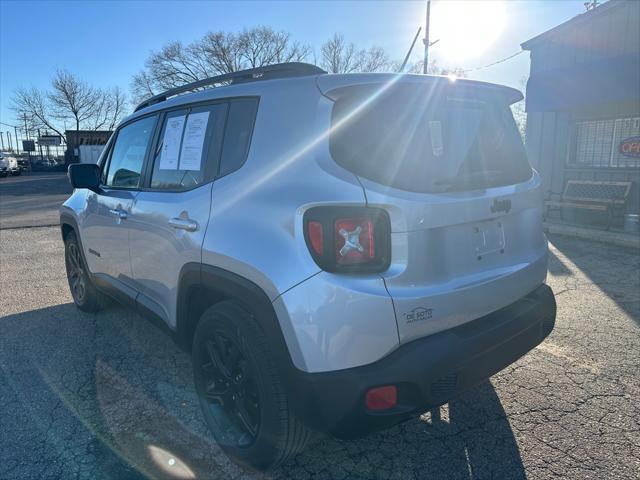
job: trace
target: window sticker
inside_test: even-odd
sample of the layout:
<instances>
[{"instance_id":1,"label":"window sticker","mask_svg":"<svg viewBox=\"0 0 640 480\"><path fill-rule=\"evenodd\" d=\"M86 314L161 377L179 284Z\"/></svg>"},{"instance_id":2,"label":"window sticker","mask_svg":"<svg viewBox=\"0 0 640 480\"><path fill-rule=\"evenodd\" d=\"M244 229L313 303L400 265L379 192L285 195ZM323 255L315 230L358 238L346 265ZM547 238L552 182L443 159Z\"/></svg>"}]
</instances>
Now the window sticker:
<instances>
[{"instance_id":1,"label":"window sticker","mask_svg":"<svg viewBox=\"0 0 640 480\"><path fill-rule=\"evenodd\" d=\"M444 152L442 133L442 125L441 121L429 121L429 128L431 140L432 151L434 156L437 157L442 156Z\"/></svg>"},{"instance_id":2,"label":"window sticker","mask_svg":"<svg viewBox=\"0 0 640 480\"><path fill-rule=\"evenodd\" d=\"M201 167L201 162L204 140L207 129L209 111L206 112L196 113L189 115L186 126L183 140L180 158L180 170L200 171Z\"/></svg>"},{"instance_id":3,"label":"window sticker","mask_svg":"<svg viewBox=\"0 0 640 480\"><path fill-rule=\"evenodd\" d=\"M185 120L185 115L168 118L165 130L160 161L160 170L177 170L180 148L180 144L182 137Z\"/></svg>"}]
</instances>

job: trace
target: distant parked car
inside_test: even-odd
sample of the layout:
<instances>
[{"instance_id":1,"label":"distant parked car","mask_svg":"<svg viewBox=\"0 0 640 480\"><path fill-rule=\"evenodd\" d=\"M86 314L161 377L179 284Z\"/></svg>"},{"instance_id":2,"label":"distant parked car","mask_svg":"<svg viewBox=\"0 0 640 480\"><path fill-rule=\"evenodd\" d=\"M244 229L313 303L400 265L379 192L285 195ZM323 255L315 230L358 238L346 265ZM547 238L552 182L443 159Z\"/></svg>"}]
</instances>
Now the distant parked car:
<instances>
[{"instance_id":1,"label":"distant parked car","mask_svg":"<svg viewBox=\"0 0 640 480\"><path fill-rule=\"evenodd\" d=\"M21 157L17 159L18 165L22 171L27 171L29 168L29 160L22 157Z\"/></svg>"},{"instance_id":2,"label":"distant parked car","mask_svg":"<svg viewBox=\"0 0 640 480\"><path fill-rule=\"evenodd\" d=\"M9 174L16 176L21 174L22 170L20 166L16 157L5 155L7 154L0 154L0 177L5 177Z\"/></svg>"},{"instance_id":3,"label":"distant parked car","mask_svg":"<svg viewBox=\"0 0 640 480\"><path fill-rule=\"evenodd\" d=\"M8 174L8 160L4 158L3 154L1 152L0 154L0 178L5 178Z\"/></svg>"}]
</instances>

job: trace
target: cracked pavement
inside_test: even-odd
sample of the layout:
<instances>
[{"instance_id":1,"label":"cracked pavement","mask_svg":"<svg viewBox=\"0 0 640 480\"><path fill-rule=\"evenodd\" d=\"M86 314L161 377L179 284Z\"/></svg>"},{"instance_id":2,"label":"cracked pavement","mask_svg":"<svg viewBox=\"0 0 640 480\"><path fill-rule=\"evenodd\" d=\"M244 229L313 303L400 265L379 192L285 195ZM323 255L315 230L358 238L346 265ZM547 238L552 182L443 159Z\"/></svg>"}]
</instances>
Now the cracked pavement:
<instances>
[{"instance_id":1,"label":"cracked pavement","mask_svg":"<svg viewBox=\"0 0 640 480\"><path fill-rule=\"evenodd\" d=\"M230 462L213 442L204 425L193 389L189 357L159 330L135 314L115 305L98 314L84 314L73 307L65 276L62 241L56 226L0 230L0 479L129 479L158 478L435 479L506 478L631 479L640 477L640 262L639 252L569 238L552 237L549 282L557 294L558 316L555 330L544 343L511 366L449 404L409 422L357 441L346 442L322 438L285 466L268 475L247 473Z\"/></svg>"}]
</instances>

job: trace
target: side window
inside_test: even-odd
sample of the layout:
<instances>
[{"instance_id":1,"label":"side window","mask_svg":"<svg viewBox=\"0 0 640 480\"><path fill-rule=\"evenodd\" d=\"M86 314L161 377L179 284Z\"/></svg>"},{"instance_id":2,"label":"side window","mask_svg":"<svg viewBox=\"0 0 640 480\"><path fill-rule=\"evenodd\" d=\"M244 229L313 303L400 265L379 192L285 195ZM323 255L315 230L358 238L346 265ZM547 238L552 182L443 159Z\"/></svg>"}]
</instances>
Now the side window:
<instances>
[{"instance_id":1,"label":"side window","mask_svg":"<svg viewBox=\"0 0 640 480\"><path fill-rule=\"evenodd\" d=\"M177 190L184 190L193 188L213 178L212 169L217 167L227 111L227 104L216 104L168 112L165 118L158 144L154 157L153 169L151 177L151 188Z\"/></svg>"},{"instance_id":2,"label":"side window","mask_svg":"<svg viewBox=\"0 0 640 480\"><path fill-rule=\"evenodd\" d=\"M140 179L146 152L152 138L156 120L156 116L150 116L134 122L122 128L117 132L117 136L112 150L107 172L105 185L116 187L135 188L139 186Z\"/></svg>"},{"instance_id":3,"label":"side window","mask_svg":"<svg viewBox=\"0 0 640 480\"><path fill-rule=\"evenodd\" d=\"M239 99L230 102L229 110L218 176L223 176L240 168L243 164L248 153L256 115L258 104L257 99Z\"/></svg>"}]
</instances>

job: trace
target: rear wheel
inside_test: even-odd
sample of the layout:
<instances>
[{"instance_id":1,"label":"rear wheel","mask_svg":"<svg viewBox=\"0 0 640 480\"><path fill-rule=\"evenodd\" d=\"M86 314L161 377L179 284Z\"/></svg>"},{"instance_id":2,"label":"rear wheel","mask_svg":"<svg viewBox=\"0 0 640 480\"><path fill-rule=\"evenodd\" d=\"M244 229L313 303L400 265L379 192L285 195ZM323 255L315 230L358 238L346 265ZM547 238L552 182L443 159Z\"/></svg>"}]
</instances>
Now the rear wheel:
<instances>
[{"instance_id":1,"label":"rear wheel","mask_svg":"<svg viewBox=\"0 0 640 480\"><path fill-rule=\"evenodd\" d=\"M210 307L202 316L195 332L192 351L195 385L206 422L217 442L229 456L242 465L261 470L273 468L302 450L312 434L290 411L285 393L275 370L273 359L259 326L248 312L234 302L226 301Z\"/></svg>"},{"instance_id":2,"label":"rear wheel","mask_svg":"<svg viewBox=\"0 0 640 480\"><path fill-rule=\"evenodd\" d=\"M67 234L65 238L65 263L68 281L70 289L75 305L80 309L87 312L94 312L102 309L107 303L106 296L97 290L91 281L81 249L75 233L72 231Z\"/></svg>"}]
</instances>

